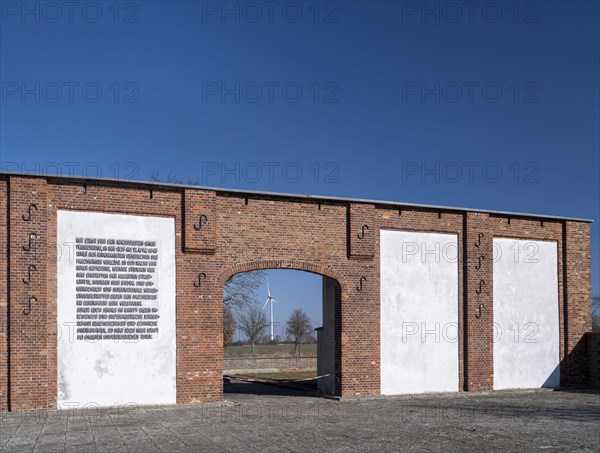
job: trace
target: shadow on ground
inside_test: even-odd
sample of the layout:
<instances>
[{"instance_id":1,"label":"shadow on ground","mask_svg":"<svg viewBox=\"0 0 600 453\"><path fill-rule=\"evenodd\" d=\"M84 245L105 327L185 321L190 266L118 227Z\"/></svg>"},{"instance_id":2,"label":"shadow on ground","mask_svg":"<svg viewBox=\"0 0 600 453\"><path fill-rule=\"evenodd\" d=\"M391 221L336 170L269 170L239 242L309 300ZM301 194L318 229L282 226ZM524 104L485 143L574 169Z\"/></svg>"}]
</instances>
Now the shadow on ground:
<instances>
[{"instance_id":1,"label":"shadow on ground","mask_svg":"<svg viewBox=\"0 0 600 453\"><path fill-rule=\"evenodd\" d=\"M223 387L224 397L227 399L235 400L236 396L245 395L270 396L293 397L310 397L314 398L320 396L316 389L316 384L289 384L285 386L280 385L257 383L253 383L234 380L225 380Z\"/></svg>"}]
</instances>

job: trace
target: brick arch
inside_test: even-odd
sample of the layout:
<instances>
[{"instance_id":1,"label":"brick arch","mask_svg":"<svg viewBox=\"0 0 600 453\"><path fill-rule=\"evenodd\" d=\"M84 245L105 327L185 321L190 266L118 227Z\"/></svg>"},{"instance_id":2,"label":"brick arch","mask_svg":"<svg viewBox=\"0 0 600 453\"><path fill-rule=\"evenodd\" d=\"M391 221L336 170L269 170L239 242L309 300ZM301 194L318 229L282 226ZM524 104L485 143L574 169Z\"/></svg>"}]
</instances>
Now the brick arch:
<instances>
[{"instance_id":1,"label":"brick arch","mask_svg":"<svg viewBox=\"0 0 600 453\"><path fill-rule=\"evenodd\" d=\"M236 274L255 270L270 269L283 269L298 270L318 274L335 279L340 285L342 289L342 295L343 299L348 287L347 278L337 270L331 267L311 262L300 260L290 260L264 259L262 260L253 260L232 265L223 269L218 276L216 282L217 286L223 286L228 278Z\"/></svg>"},{"instance_id":2,"label":"brick arch","mask_svg":"<svg viewBox=\"0 0 600 453\"><path fill-rule=\"evenodd\" d=\"M349 288L346 276L333 267L301 260L269 259L259 259L234 264L223 269L218 275L216 281L216 287L223 287L227 279L236 274L255 270L270 269L284 269L304 271L335 279L337 286L335 297L335 318L334 322L335 356L334 360L335 366L335 387L334 394L340 398L342 395L343 384L342 377L343 373L342 354L342 304L347 303L349 295L348 292Z\"/></svg>"}]
</instances>

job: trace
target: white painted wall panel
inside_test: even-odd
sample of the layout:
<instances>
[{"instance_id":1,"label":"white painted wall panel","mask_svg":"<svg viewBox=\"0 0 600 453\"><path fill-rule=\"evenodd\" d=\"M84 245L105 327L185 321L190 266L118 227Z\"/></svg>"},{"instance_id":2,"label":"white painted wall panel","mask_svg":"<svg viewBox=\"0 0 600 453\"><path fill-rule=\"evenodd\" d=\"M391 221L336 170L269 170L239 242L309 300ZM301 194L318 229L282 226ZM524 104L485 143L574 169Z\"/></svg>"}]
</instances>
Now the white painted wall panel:
<instances>
[{"instance_id":1,"label":"white painted wall panel","mask_svg":"<svg viewBox=\"0 0 600 453\"><path fill-rule=\"evenodd\" d=\"M129 403L142 404L176 404L176 334L175 301L175 228L174 219L153 217L66 211L58 211L58 228L57 237L60 253L58 264L58 303L57 312L59 329L58 348L58 407L92 404L102 406L123 405ZM158 298L154 301L143 301L144 306L158 308L158 332L153 334L151 338L135 340L111 339L90 340L77 337L77 296L81 291L78 280L82 275L77 276L75 249L76 239L84 237L126 240L156 241L158 260L152 278L152 286L158 289Z\"/></svg>"},{"instance_id":2,"label":"white painted wall panel","mask_svg":"<svg viewBox=\"0 0 600 453\"><path fill-rule=\"evenodd\" d=\"M497 238L493 240L494 246L493 284L494 346L494 389L555 387L559 387L559 319L557 246L556 242L521 240Z\"/></svg>"},{"instance_id":3,"label":"white painted wall panel","mask_svg":"<svg viewBox=\"0 0 600 453\"><path fill-rule=\"evenodd\" d=\"M458 350L458 286L457 235L445 234L382 230L380 243L381 277L381 394L403 394L429 392L459 391Z\"/></svg>"}]
</instances>

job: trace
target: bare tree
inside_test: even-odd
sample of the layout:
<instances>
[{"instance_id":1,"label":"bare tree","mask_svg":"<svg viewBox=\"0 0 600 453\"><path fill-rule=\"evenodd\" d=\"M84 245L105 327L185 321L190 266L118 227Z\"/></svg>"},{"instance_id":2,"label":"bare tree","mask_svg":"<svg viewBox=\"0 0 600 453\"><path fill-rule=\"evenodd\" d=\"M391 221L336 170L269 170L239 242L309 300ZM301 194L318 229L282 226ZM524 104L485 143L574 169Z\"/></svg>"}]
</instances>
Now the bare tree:
<instances>
[{"instance_id":1,"label":"bare tree","mask_svg":"<svg viewBox=\"0 0 600 453\"><path fill-rule=\"evenodd\" d=\"M266 276L266 270L257 270L236 274L228 278L224 285L223 301L224 307L224 322L223 326L224 346L230 345L235 331L236 325L234 314L239 314L253 304L257 297L257 291ZM161 176L159 170L154 170L150 175L151 181L181 184L185 184L184 179L176 174L170 173L165 177ZM193 185L201 185L200 181L189 178L186 184ZM233 324L233 332L229 330Z\"/></svg>"},{"instance_id":2,"label":"bare tree","mask_svg":"<svg viewBox=\"0 0 600 453\"><path fill-rule=\"evenodd\" d=\"M233 312L240 313L254 304L257 298L257 291L266 276L266 270L255 270L236 274L232 276L225 282L224 287L223 304Z\"/></svg>"},{"instance_id":3,"label":"bare tree","mask_svg":"<svg viewBox=\"0 0 600 453\"><path fill-rule=\"evenodd\" d=\"M176 174L170 173L165 177L161 177L159 170L155 169L150 175L150 180L156 182L161 182L173 184L181 184L194 185L201 186L202 184L197 180L193 180L189 177L186 183L184 179Z\"/></svg>"},{"instance_id":4,"label":"bare tree","mask_svg":"<svg viewBox=\"0 0 600 453\"><path fill-rule=\"evenodd\" d=\"M286 323L286 335L295 342L295 350L300 356L300 347L303 341L308 338L312 331L312 324L310 318L307 313L300 309L295 309L289 317Z\"/></svg>"},{"instance_id":5,"label":"bare tree","mask_svg":"<svg viewBox=\"0 0 600 453\"><path fill-rule=\"evenodd\" d=\"M224 346L231 344L227 342L228 338L231 342L237 326L234 313L241 317L244 310L252 307L256 299L256 293L266 275L266 271L262 270L240 273L236 274L228 278L224 285L223 292L223 299L224 321L223 326L224 342ZM252 348L254 356L254 342Z\"/></svg>"},{"instance_id":6,"label":"bare tree","mask_svg":"<svg viewBox=\"0 0 600 453\"><path fill-rule=\"evenodd\" d=\"M240 330L243 332L250 342L252 347L252 355L255 355L255 344L262 332L268 325L264 312L254 305L247 308L244 312L240 313L238 322Z\"/></svg>"},{"instance_id":7,"label":"bare tree","mask_svg":"<svg viewBox=\"0 0 600 453\"><path fill-rule=\"evenodd\" d=\"M592 297L592 331L600 331L600 296L596 296Z\"/></svg>"},{"instance_id":8,"label":"bare tree","mask_svg":"<svg viewBox=\"0 0 600 453\"><path fill-rule=\"evenodd\" d=\"M235 318L231 310L226 306L224 307L223 328L223 343L225 347L226 347L232 344L234 335L237 325Z\"/></svg>"}]
</instances>

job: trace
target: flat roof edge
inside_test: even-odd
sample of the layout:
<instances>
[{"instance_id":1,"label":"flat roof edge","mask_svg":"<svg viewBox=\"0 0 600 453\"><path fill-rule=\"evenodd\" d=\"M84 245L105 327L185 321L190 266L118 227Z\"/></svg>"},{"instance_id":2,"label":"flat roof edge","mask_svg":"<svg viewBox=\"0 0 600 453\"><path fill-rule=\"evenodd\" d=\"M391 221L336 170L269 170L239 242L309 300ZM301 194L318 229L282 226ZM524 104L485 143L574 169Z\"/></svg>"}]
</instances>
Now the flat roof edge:
<instances>
[{"instance_id":1,"label":"flat roof edge","mask_svg":"<svg viewBox=\"0 0 600 453\"><path fill-rule=\"evenodd\" d=\"M271 196L290 198L302 198L314 200L320 200L342 202L350 202L428 209L464 212L476 212L506 216L523 217L557 220L565 220L589 223L594 223L593 219L548 215L533 213L512 212L449 206L434 205L392 201L318 195L277 192L225 188L165 182L110 178L104 177L93 177L29 173L25 172L14 172L0 171L0 176L36 177L50 179L63 179L73 181L89 181L110 182L123 184L168 187L176 189L185 189L208 190L225 193Z\"/></svg>"}]
</instances>

